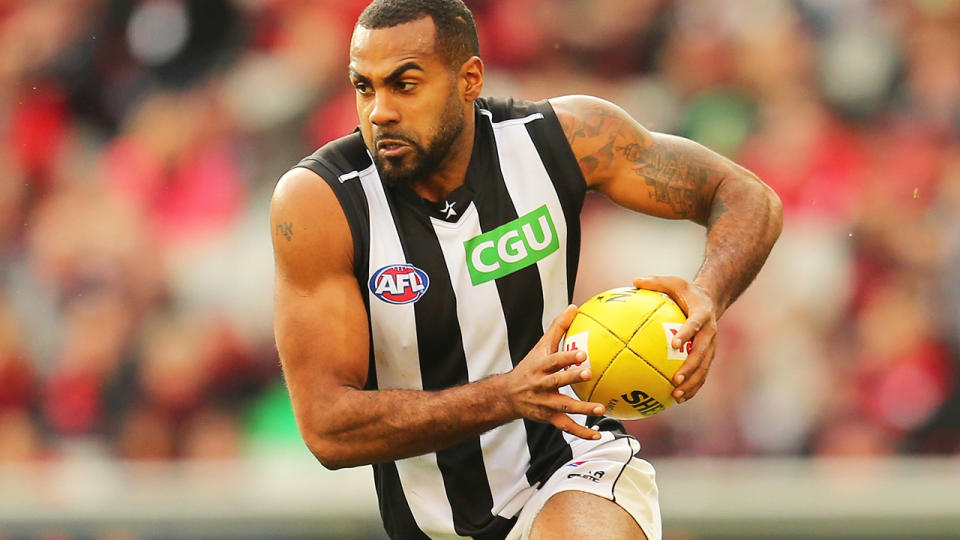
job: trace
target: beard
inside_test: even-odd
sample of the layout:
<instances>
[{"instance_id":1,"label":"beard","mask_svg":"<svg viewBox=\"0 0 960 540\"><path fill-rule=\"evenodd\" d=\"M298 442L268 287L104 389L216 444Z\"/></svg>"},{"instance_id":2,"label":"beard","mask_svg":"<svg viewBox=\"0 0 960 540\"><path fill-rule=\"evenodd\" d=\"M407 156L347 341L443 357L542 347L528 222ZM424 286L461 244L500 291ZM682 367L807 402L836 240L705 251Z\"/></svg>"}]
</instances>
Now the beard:
<instances>
[{"instance_id":1,"label":"beard","mask_svg":"<svg viewBox=\"0 0 960 540\"><path fill-rule=\"evenodd\" d=\"M374 151L371 151L381 179L389 186L408 185L427 176L437 169L464 128L465 122L459 101L453 93L442 112L437 133L426 147L401 134L385 131L377 134L374 140ZM410 155L384 158L376 150L376 142L382 139L394 139L403 141L411 147L413 151Z\"/></svg>"}]
</instances>

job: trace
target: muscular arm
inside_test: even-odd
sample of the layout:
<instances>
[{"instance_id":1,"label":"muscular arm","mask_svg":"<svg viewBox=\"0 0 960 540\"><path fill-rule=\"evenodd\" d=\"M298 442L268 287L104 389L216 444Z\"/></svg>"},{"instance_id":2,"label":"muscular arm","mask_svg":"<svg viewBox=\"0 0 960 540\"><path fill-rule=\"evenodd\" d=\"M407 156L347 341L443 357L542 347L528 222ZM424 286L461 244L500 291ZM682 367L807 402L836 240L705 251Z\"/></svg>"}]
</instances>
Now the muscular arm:
<instances>
[{"instance_id":1,"label":"muscular arm","mask_svg":"<svg viewBox=\"0 0 960 540\"><path fill-rule=\"evenodd\" d=\"M617 106L600 99L586 96L567 96L551 100L589 187L605 194L622 206L641 212L665 218L691 220L707 227L705 258L694 282L706 291L716 304L718 317L745 290L760 269L782 228L781 204L775 193L748 170L688 139L648 131Z\"/></svg>"},{"instance_id":2,"label":"muscular arm","mask_svg":"<svg viewBox=\"0 0 960 540\"><path fill-rule=\"evenodd\" d=\"M328 469L394 460L441 449L521 416L549 422L573 433L592 438L595 433L574 423L559 410L594 414L597 404L581 404L556 392L557 387L583 378L584 370L558 371L578 360L569 353L555 353L557 341L574 313L568 309L532 353L540 363L522 361L512 372L441 391L391 390L363 391L368 375L369 335L362 293L352 272L353 243L347 221L330 187L310 170L296 168L280 179L271 204L271 223L276 268L275 289L275 337L299 430L309 448ZM528 403L536 398L542 403L538 409ZM543 373L533 373L533 367L542 368Z\"/></svg>"},{"instance_id":3,"label":"muscular arm","mask_svg":"<svg viewBox=\"0 0 960 540\"><path fill-rule=\"evenodd\" d=\"M566 96L551 101L589 187L605 194L620 205L641 212L670 219L689 219L705 226L707 230L704 260L692 283L677 277L638 278L634 286L668 292L686 312L688 319L675 336L672 345L679 350L688 339L693 339L693 350L674 376L675 389L673 395L680 402L695 395L705 380L716 348L716 321L753 280L766 259L782 228L782 207L777 195L748 170L688 139L648 131L617 106L603 100L586 96Z\"/></svg>"}]
</instances>

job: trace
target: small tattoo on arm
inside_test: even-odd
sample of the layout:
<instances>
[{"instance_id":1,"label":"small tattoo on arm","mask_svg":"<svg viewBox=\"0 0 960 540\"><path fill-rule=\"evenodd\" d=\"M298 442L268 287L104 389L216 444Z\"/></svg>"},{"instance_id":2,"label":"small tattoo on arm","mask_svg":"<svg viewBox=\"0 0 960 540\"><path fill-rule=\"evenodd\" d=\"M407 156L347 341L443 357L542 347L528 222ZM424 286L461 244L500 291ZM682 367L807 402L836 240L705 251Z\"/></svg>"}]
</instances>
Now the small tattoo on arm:
<instances>
[{"instance_id":1,"label":"small tattoo on arm","mask_svg":"<svg viewBox=\"0 0 960 540\"><path fill-rule=\"evenodd\" d=\"M291 222L281 222L276 225L276 230L277 234L281 235L289 241L293 240L292 239L293 233L292 224Z\"/></svg>"}]
</instances>

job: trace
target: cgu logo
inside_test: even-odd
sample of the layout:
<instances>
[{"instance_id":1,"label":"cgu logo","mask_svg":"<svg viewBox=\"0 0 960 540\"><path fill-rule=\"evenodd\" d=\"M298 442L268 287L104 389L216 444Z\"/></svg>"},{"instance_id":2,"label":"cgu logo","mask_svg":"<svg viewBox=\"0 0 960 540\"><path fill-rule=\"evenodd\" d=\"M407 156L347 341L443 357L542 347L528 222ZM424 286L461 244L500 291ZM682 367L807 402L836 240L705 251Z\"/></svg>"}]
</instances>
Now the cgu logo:
<instances>
[{"instance_id":1,"label":"cgu logo","mask_svg":"<svg viewBox=\"0 0 960 540\"><path fill-rule=\"evenodd\" d=\"M502 277L533 264L553 253L559 248L559 241L553 221L545 204L539 208L519 218L464 242L467 264L472 283L476 285Z\"/></svg>"},{"instance_id":2,"label":"cgu logo","mask_svg":"<svg viewBox=\"0 0 960 540\"><path fill-rule=\"evenodd\" d=\"M369 288L379 299L392 304L405 304L415 302L421 298L429 286L429 278L424 271L411 265L400 264L386 266L376 271L369 281Z\"/></svg>"}]
</instances>

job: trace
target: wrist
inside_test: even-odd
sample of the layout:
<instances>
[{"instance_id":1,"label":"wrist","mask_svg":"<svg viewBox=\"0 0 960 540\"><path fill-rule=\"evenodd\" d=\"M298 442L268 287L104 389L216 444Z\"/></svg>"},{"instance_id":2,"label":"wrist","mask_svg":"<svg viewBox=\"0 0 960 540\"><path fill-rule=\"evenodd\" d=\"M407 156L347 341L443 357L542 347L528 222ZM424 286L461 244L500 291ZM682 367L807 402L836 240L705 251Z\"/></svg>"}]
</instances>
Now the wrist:
<instances>
[{"instance_id":1,"label":"wrist","mask_svg":"<svg viewBox=\"0 0 960 540\"><path fill-rule=\"evenodd\" d=\"M517 419L521 417L512 400L510 390L511 371L487 377L488 378L478 382L485 387L484 392L488 397L487 402L494 417L499 423L505 423Z\"/></svg>"},{"instance_id":2,"label":"wrist","mask_svg":"<svg viewBox=\"0 0 960 540\"><path fill-rule=\"evenodd\" d=\"M717 281L707 276L701 274L696 277L692 283L696 287L711 301L716 320L719 320L721 316L725 311L729 303L726 295L722 292L724 289Z\"/></svg>"}]
</instances>

